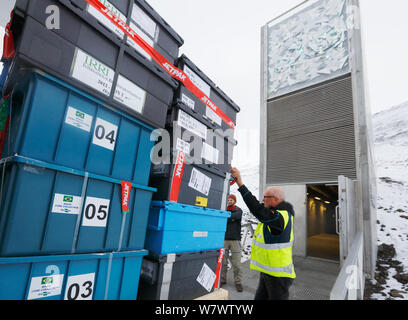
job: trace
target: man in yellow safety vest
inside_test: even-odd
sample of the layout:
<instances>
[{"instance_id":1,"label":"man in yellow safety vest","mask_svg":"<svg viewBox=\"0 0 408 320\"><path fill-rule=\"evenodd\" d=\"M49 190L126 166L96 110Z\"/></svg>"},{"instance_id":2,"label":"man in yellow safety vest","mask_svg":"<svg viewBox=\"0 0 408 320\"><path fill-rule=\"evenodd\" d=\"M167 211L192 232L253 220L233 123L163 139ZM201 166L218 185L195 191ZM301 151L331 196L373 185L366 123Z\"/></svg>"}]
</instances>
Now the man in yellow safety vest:
<instances>
[{"instance_id":1,"label":"man in yellow safety vest","mask_svg":"<svg viewBox=\"0 0 408 320\"><path fill-rule=\"evenodd\" d=\"M250 268L261 272L258 287L255 296L255 300L289 300L289 289L296 277L293 262L292 252L294 239L294 211L292 205L285 201L285 196L281 187L271 187L266 190L264 194L264 203L261 203L257 200L243 183L239 170L235 168L231 168L231 174L236 178L238 189L251 213L260 221L254 235L251 253L251 264Z\"/></svg>"}]
</instances>

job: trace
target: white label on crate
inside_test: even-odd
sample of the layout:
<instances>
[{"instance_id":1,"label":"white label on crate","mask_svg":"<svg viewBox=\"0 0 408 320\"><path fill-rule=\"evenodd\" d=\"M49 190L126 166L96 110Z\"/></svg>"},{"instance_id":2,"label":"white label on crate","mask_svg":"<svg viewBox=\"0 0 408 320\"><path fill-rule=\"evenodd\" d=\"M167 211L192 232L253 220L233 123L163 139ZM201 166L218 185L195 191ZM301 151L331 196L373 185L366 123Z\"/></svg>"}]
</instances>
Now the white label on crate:
<instances>
[{"instance_id":1,"label":"white label on crate","mask_svg":"<svg viewBox=\"0 0 408 320\"><path fill-rule=\"evenodd\" d=\"M208 196L211 186L212 180L204 174L197 170L197 169L193 168L189 183L189 187L190 187Z\"/></svg>"},{"instance_id":2,"label":"white label on crate","mask_svg":"<svg viewBox=\"0 0 408 320\"><path fill-rule=\"evenodd\" d=\"M202 153L201 157L206 160L214 164L216 164L218 163L219 155L219 150L204 142L203 141Z\"/></svg>"},{"instance_id":3,"label":"white label on crate","mask_svg":"<svg viewBox=\"0 0 408 320\"><path fill-rule=\"evenodd\" d=\"M210 108L206 108L206 115L207 117L218 125L220 126L222 125L222 121L221 117L220 117Z\"/></svg>"},{"instance_id":4,"label":"white label on crate","mask_svg":"<svg viewBox=\"0 0 408 320\"><path fill-rule=\"evenodd\" d=\"M196 238L207 238L208 236L208 231L204 232L196 231L193 232L193 237Z\"/></svg>"},{"instance_id":5,"label":"white label on crate","mask_svg":"<svg viewBox=\"0 0 408 320\"><path fill-rule=\"evenodd\" d=\"M64 300L92 300L94 291L94 285L95 273L91 273L89 274L85 274L74 276L70 276L67 281L65 293Z\"/></svg>"},{"instance_id":6,"label":"white label on crate","mask_svg":"<svg viewBox=\"0 0 408 320\"><path fill-rule=\"evenodd\" d=\"M184 71L188 77L203 93L207 95L207 97L210 97L211 89L211 87L195 73L186 65L184 67Z\"/></svg>"},{"instance_id":7,"label":"white label on crate","mask_svg":"<svg viewBox=\"0 0 408 320\"><path fill-rule=\"evenodd\" d=\"M61 293L64 274L57 274L55 275L48 275L39 277L35 277L31 278L31 281L28 295L27 300L39 299L47 297L60 295Z\"/></svg>"},{"instance_id":8,"label":"white label on crate","mask_svg":"<svg viewBox=\"0 0 408 320\"><path fill-rule=\"evenodd\" d=\"M119 74L117 85L115 90L114 99L119 102L127 106L138 113L142 113L146 98L146 92L135 84Z\"/></svg>"},{"instance_id":9,"label":"white label on crate","mask_svg":"<svg viewBox=\"0 0 408 320\"><path fill-rule=\"evenodd\" d=\"M110 201L109 199L98 198L92 197L87 197L85 202L83 218L82 225L92 227L106 227L108 218L109 211Z\"/></svg>"},{"instance_id":10,"label":"white label on crate","mask_svg":"<svg viewBox=\"0 0 408 320\"><path fill-rule=\"evenodd\" d=\"M206 139L207 135L207 127L203 124L189 115L183 111L179 109L178 120L178 125L195 134L204 139Z\"/></svg>"},{"instance_id":11,"label":"white label on crate","mask_svg":"<svg viewBox=\"0 0 408 320\"><path fill-rule=\"evenodd\" d=\"M194 110L195 106L195 104L194 100L191 99L183 93L182 96L182 103L183 103L187 106Z\"/></svg>"},{"instance_id":12,"label":"white label on crate","mask_svg":"<svg viewBox=\"0 0 408 320\"><path fill-rule=\"evenodd\" d=\"M95 126L94 134L93 139L93 144L97 145L99 146L113 151L115 148L116 141L118 129L118 126L115 125L100 118L97 118Z\"/></svg>"},{"instance_id":13,"label":"white label on crate","mask_svg":"<svg viewBox=\"0 0 408 320\"><path fill-rule=\"evenodd\" d=\"M176 148L177 150L185 153L185 154L189 154L190 152L190 144L187 142L178 138L177 137L177 141Z\"/></svg>"},{"instance_id":14,"label":"white label on crate","mask_svg":"<svg viewBox=\"0 0 408 320\"><path fill-rule=\"evenodd\" d=\"M124 36L124 32L107 18L95 8L91 5L88 4L88 8L87 11L109 29L119 36L122 40ZM127 17L108 1L106 0L98 0L107 7L114 14L119 18L126 23L127 21Z\"/></svg>"},{"instance_id":15,"label":"white label on crate","mask_svg":"<svg viewBox=\"0 0 408 320\"><path fill-rule=\"evenodd\" d=\"M82 197L55 193L54 198L52 209L52 213L57 213L70 214L77 215L80 213L80 209Z\"/></svg>"},{"instance_id":16,"label":"white label on crate","mask_svg":"<svg viewBox=\"0 0 408 320\"><path fill-rule=\"evenodd\" d=\"M69 105L65 121L68 124L76 127L80 129L85 131L90 132L93 119L93 117L74 108L70 106Z\"/></svg>"},{"instance_id":17,"label":"white label on crate","mask_svg":"<svg viewBox=\"0 0 408 320\"><path fill-rule=\"evenodd\" d=\"M204 264L201 270L201 271L196 280L209 292L211 292L212 287L213 287L216 276L216 275L209 266L205 263Z\"/></svg>"},{"instance_id":18,"label":"white label on crate","mask_svg":"<svg viewBox=\"0 0 408 320\"><path fill-rule=\"evenodd\" d=\"M135 24L132 22L130 22L130 26L132 30L133 30L146 42L152 47L154 48L154 41L141 29ZM137 44L132 38L128 37L127 42L130 46L131 46L137 51L149 60L151 61L152 57Z\"/></svg>"},{"instance_id":19,"label":"white label on crate","mask_svg":"<svg viewBox=\"0 0 408 320\"><path fill-rule=\"evenodd\" d=\"M110 68L88 54L77 48L76 49L73 62L71 69L71 76L76 79L98 91L105 95L109 96L111 92L114 74L114 70Z\"/></svg>"},{"instance_id":20,"label":"white label on crate","mask_svg":"<svg viewBox=\"0 0 408 320\"><path fill-rule=\"evenodd\" d=\"M135 3L133 6L132 17L131 17L147 34L151 36L151 38L155 39L157 27L156 23L138 6Z\"/></svg>"}]
</instances>

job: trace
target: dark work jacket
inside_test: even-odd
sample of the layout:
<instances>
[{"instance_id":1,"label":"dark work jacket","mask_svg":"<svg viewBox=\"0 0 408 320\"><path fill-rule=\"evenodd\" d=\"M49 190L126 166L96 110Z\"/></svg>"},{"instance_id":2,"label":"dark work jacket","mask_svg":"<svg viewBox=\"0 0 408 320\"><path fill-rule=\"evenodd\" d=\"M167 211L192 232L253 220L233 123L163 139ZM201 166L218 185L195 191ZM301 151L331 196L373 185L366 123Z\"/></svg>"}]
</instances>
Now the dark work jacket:
<instances>
[{"instance_id":1,"label":"dark work jacket","mask_svg":"<svg viewBox=\"0 0 408 320\"><path fill-rule=\"evenodd\" d=\"M283 202L276 207L277 208L272 207L266 208L263 204L259 202L255 196L254 197L244 184L238 190L241 194L248 208L253 215L262 223L268 226L270 231L272 235L279 235L283 232L284 226L284 219L282 215L277 210L286 210L289 214L294 216L294 211L291 203Z\"/></svg>"},{"instance_id":2,"label":"dark work jacket","mask_svg":"<svg viewBox=\"0 0 408 320\"><path fill-rule=\"evenodd\" d=\"M231 216L227 221L227 228L225 236L225 240L241 240L241 229L242 211L239 207L235 206L236 207L232 210L227 210L231 212Z\"/></svg>"}]
</instances>

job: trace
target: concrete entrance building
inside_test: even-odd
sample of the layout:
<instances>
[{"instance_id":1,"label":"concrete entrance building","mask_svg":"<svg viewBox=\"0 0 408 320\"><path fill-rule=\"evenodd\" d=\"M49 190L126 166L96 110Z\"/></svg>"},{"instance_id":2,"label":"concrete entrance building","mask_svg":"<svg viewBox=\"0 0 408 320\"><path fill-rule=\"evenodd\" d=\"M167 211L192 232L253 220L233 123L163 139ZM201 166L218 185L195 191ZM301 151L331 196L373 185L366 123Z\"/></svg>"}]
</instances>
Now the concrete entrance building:
<instances>
[{"instance_id":1,"label":"concrete entrance building","mask_svg":"<svg viewBox=\"0 0 408 320\"><path fill-rule=\"evenodd\" d=\"M372 144L371 116L366 91L365 71L358 0L309 0L269 22L262 29L261 114L260 197L268 186L278 185L284 188L288 200L295 206L295 236L294 255L300 258L308 257L333 261L339 264L340 273L332 290L332 298L361 298L364 290L364 278L373 276L375 270L377 253L375 168Z\"/></svg>"}]
</instances>

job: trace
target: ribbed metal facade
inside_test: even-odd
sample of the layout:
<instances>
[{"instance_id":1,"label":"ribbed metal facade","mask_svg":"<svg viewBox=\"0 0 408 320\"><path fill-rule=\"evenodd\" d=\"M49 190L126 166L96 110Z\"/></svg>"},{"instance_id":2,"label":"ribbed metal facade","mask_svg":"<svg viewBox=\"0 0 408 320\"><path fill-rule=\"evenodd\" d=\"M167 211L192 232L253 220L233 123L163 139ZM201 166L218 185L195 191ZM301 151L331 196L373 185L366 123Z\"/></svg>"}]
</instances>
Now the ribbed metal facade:
<instances>
[{"instance_id":1,"label":"ribbed metal facade","mask_svg":"<svg viewBox=\"0 0 408 320\"><path fill-rule=\"evenodd\" d=\"M323 182L338 182L338 176L343 175L351 179L356 179L356 151L353 109L352 83L351 76L349 75L320 85L268 101L267 108L267 152L266 181L267 185L292 184L307 184Z\"/></svg>"}]
</instances>

